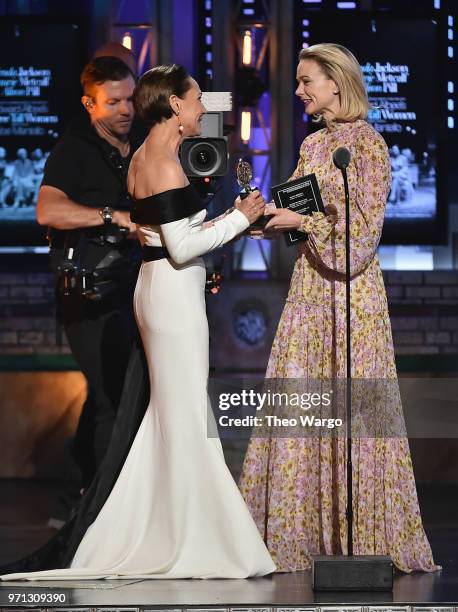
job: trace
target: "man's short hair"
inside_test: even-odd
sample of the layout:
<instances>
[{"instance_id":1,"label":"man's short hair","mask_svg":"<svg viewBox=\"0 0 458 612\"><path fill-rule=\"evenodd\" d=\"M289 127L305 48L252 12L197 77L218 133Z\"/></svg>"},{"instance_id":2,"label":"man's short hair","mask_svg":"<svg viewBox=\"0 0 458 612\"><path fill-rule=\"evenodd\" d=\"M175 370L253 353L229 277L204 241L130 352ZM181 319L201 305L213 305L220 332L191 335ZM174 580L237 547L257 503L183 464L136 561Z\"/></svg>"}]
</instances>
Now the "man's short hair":
<instances>
[{"instance_id":1,"label":"man's short hair","mask_svg":"<svg viewBox=\"0 0 458 612\"><path fill-rule=\"evenodd\" d=\"M109 41L97 49L94 53L93 58L109 56L118 58L122 61L129 67L133 74L137 75L137 70L136 61L135 57L131 50L127 48L120 43L115 41Z\"/></svg>"},{"instance_id":2,"label":"man's short hair","mask_svg":"<svg viewBox=\"0 0 458 612\"><path fill-rule=\"evenodd\" d=\"M85 95L93 95L94 86L101 85L107 81L121 81L131 76L135 80L135 76L126 64L118 58L110 56L100 56L91 60L84 68L82 72L80 81Z\"/></svg>"}]
</instances>

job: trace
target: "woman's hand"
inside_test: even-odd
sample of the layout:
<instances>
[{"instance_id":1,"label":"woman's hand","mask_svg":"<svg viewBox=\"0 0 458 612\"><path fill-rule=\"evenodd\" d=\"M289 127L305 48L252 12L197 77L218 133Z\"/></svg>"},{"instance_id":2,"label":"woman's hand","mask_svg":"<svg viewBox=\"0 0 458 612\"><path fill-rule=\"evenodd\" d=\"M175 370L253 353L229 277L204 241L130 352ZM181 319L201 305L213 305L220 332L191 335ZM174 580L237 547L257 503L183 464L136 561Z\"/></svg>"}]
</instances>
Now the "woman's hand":
<instances>
[{"instance_id":1,"label":"woman's hand","mask_svg":"<svg viewBox=\"0 0 458 612\"><path fill-rule=\"evenodd\" d=\"M243 201L239 196L234 203L235 208L244 214L247 218L250 224L257 220L264 212L265 206L265 201L262 195L259 190L252 191Z\"/></svg>"},{"instance_id":2,"label":"woman's hand","mask_svg":"<svg viewBox=\"0 0 458 612\"><path fill-rule=\"evenodd\" d=\"M254 239L265 239L272 240L278 237L279 233L272 230L266 230L265 227L262 229L257 229L249 228L243 233ZM264 216L268 216L272 214L272 211L277 210L275 205L272 200L271 202L267 203L264 210Z\"/></svg>"},{"instance_id":3,"label":"woman's hand","mask_svg":"<svg viewBox=\"0 0 458 612\"><path fill-rule=\"evenodd\" d=\"M269 208L268 214L274 215L272 217L265 227L265 234L273 231L280 232L291 230L297 230L301 223L303 217L300 214L285 208Z\"/></svg>"},{"instance_id":4,"label":"woman's hand","mask_svg":"<svg viewBox=\"0 0 458 612\"><path fill-rule=\"evenodd\" d=\"M329 221L334 224L337 222L338 218L338 212L336 206L333 204L329 204L325 206L325 210L328 217L329 215Z\"/></svg>"}]
</instances>

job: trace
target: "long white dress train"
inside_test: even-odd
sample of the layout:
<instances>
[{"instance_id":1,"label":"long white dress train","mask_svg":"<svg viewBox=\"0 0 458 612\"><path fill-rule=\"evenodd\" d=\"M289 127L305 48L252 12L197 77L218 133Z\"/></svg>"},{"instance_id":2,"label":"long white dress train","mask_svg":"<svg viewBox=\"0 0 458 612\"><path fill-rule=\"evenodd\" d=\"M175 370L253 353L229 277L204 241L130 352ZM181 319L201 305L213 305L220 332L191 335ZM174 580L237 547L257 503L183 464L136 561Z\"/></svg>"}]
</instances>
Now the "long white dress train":
<instances>
[{"instance_id":1,"label":"long white dress train","mask_svg":"<svg viewBox=\"0 0 458 612\"><path fill-rule=\"evenodd\" d=\"M161 225L138 227L142 243L151 246L165 245L172 258L142 263L134 298L135 312L148 364L151 392L150 403L117 481L101 511L84 536L69 568L1 576L3 580L57 580L107 578L114 579L129 578L168 579L191 578L242 578L265 575L275 571L275 566L246 505L225 463L220 440L207 436L207 417L211 412L207 392L209 339L205 305L206 268L199 256L226 243L248 227L248 221L242 213L235 210L209 228L202 227L206 212L202 210L186 218Z\"/></svg>"}]
</instances>

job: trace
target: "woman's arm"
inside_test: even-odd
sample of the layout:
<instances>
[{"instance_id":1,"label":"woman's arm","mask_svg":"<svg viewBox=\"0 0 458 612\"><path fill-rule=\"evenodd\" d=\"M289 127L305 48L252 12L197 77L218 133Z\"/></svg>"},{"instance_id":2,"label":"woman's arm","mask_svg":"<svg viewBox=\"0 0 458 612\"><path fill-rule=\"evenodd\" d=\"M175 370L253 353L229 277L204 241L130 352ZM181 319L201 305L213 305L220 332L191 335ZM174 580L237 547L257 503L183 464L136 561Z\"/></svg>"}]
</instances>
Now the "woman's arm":
<instances>
[{"instance_id":1,"label":"woman's arm","mask_svg":"<svg viewBox=\"0 0 458 612\"><path fill-rule=\"evenodd\" d=\"M164 244L169 252L172 260L179 264L183 264L190 260L213 250L229 242L238 234L242 232L257 218L262 214L264 207L264 201L258 192L253 192L243 201L235 203L236 208L223 218L216 221L210 226L201 226L196 232L196 227L191 225L190 218L186 217L179 220L161 224L160 228ZM175 189L183 189L188 183L187 179L178 163L171 160L160 160L160 168L156 162L155 170L154 193L160 193Z\"/></svg>"},{"instance_id":2,"label":"woman's arm","mask_svg":"<svg viewBox=\"0 0 458 612\"><path fill-rule=\"evenodd\" d=\"M385 207L391 184L391 166L387 147L383 139L377 132L367 126L357 136L353 162L356 172L356 186L350 195L350 225L351 275L354 276L364 270L373 258L379 243L384 219ZM273 220L267 225L266 230L283 231L296 229L308 234L308 242L310 249L317 259L327 268L342 274L346 274L345 253L345 213L342 205L340 215L333 204L327 204L326 209L327 215L320 213L314 213L310 216L302 216L287 209L276 209ZM304 148L296 171L303 175L304 171L302 164L307 155Z\"/></svg>"},{"instance_id":3,"label":"woman's arm","mask_svg":"<svg viewBox=\"0 0 458 612\"><path fill-rule=\"evenodd\" d=\"M228 243L245 230L257 219L262 215L265 207L265 202L259 191L253 191L244 199L237 198L234 204L234 209L222 218L218 219L211 225L202 225L199 231L191 231L189 218L161 225L162 235L167 248L173 260L180 265L198 256L202 255Z\"/></svg>"},{"instance_id":4,"label":"woman's arm","mask_svg":"<svg viewBox=\"0 0 458 612\"><path fill-rule=\"evenodd\" d=\"M248 232L250 237L254 238L273 239L279 237L279 231L275 231L281 228L276 227L275 223L269 223L268 228L264 227L264 229L253 229ZM306 139L303 140L299 152L299 158L295 169L292 175L287 180L287 182L297 179L304 175L305 152L304 151L306 144ZM268 215L272 214L276 215L280 209L276 209L273 199L267 206L264 214Z\"/></svg>"},{"instance_id":5,"label":"woman's arm","mask_svg":"<svg viewBox=\"0 0 458 612\"><path fill-rule=\"evenodd\" d=\"M189 218L184 219L161 225L161 230L164 241L172 259L178 264L183 264L194 258L209 252L229 242L238 234L242 232L249 226L249 222L246 216L235 208L230 214L214 223L210 226L203 227L198 231L191 232L191 228Z\"/></svg>"},{"instance_id":6,"label":"woman's arm","mask_svg":"<svg viewBox=\"0 0 458 612\"><path fill-rule=\"evenodd\" d=\"M386 202L391 184L391 171L389 155L385 141L376 131L369 130L358 136L354 158L356 170L356 191L350 199L350 238L351 276L356 275L366 268L373 259L380 240L383 225ZM328 268L343 274L346 274L345 255L345 215L344 211L339 215L325 216L321 214L315 214L311 217L304 217L299 229L309 234L308 239L309 246L318 259Z\"/></svg>"}]
</instances>

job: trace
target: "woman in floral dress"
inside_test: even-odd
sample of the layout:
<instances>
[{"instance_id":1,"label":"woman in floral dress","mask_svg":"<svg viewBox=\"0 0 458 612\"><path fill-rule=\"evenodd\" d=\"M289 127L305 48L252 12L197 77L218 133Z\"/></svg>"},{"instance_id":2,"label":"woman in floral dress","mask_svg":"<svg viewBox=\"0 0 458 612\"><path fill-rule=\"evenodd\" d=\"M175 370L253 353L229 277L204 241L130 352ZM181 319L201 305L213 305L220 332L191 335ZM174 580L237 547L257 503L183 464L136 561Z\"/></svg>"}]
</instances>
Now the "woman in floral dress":
<instances>
[{"instance_id":1,"label":"woman in floral dress","mask_svg":"<svg viewBox=\"0 0 458 612\"><path fill-rule=\"evenodd\" d=\"M396 379L393 344L385 290L376 250L379 243L391 181L389 155L384 139L365 121L369 106L361 69L354 56L346 48L332 44L320 44L301 50L297 72L297 95L304 104L306 114L324 119L325 127L305 139L300 150L300 158L292 179L311 173L316 174L327 214L315 213L309 217L284 209L268 210L275 215L266 227L266 231L298 230L308 233L308 240L300 243L289 292L268 363L266 378L325 379L346 378L345 235L344 189L341 172L333 164L332 155L337 147L347 147L351 154L348 176L350 193L352 377L360 379ZM325 437L273 437L252 437L247 451L240 482L240 488L279 571L295 571L309 568L313 554L347 554L346 485L346 444L344 439ZM437 571L421 520L408 442L406 437L355 438L353 445L353 532L354 554L389 554L399 570Z\"/></svg>"}]
</instances>

